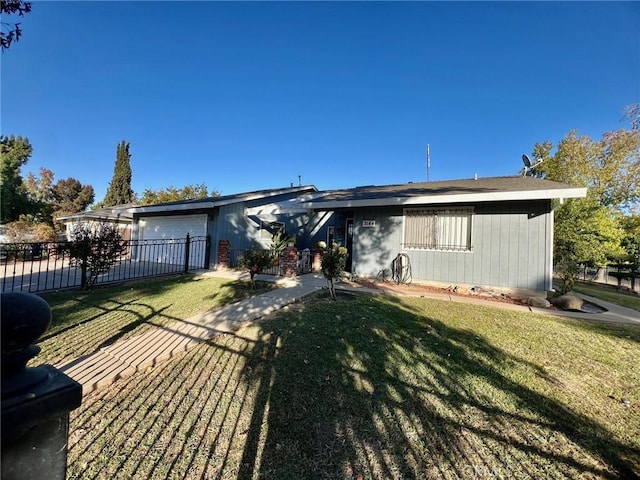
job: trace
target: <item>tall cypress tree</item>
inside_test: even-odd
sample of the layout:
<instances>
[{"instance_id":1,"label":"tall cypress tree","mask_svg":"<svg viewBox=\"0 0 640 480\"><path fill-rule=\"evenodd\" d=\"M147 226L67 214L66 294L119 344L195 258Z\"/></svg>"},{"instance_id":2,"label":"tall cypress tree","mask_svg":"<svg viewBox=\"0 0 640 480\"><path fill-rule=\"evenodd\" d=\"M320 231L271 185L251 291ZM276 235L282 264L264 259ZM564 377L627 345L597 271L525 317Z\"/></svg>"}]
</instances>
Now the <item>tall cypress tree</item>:
<instances>
[{"instance_id":1,"label":"tall cypress tree","mask_svg":"<svg viewBox=\"0 0 640 480\"><path fill-rule=\"evenodd\" d=\"M134 193L131 186L132 173L130 163L131 154L129 152L130 143L123 141L117 147L116 158L113 177L103 202L103 206L107 207L131 203L134 201Z\"/></svg>"}]
</instances>

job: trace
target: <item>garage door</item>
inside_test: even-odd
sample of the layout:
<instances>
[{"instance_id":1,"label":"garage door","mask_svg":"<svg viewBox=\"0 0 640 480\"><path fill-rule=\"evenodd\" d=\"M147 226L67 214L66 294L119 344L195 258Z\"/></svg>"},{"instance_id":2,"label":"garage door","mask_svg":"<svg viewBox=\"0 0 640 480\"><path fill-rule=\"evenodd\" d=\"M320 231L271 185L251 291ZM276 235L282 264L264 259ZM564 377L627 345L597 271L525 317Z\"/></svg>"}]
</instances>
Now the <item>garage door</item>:
<instances>
[{"instance_id":1,"label":"garage door","mask_svg":"<svg viewBox=\"0 0 640 480\"><path fill-rule=\"evenodd\" d=\"M207 227L207 214L193 215L170 217L146 217L139 220L139 227L141 234L140 238L145 240L158 239L182 239L186 238L187 232L191 237L198 236L205 236Z\"/></svg>"},{"instance_id":2,"label":"garage door","mask_svg":"<svg viewBox=\"0 0 640 480\"><path fill-rule=\"evenodd\" d=\"M194 242L206 236L207 230L207 214L191 215L169 217L146 217L139 220L139 237L142 242L139 258L146 261L184 265L185 258L185 242L187 233ZM204 263L205 248L191 248L189 262L190 266L202 267Z\"/></svg>"}]
</instances>

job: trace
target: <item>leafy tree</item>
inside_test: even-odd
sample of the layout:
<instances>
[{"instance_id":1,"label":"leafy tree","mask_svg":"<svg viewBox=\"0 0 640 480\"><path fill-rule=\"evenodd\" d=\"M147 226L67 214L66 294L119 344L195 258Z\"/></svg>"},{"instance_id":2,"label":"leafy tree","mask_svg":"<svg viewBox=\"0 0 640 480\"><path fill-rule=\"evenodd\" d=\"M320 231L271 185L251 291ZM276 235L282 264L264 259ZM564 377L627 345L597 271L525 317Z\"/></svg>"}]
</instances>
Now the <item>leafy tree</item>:
<instances>
[{"instance_id":1,"label":"leafy tree","mask_svg":"<svg viewBox=\"0 0 640 480\"><path fill-rule=\"evenodd\" d=\"M620 243L623 234L619 226L617 213L613 208L600 205L591 196L584 199L571 199L555 211L555 239L554 259L556 266L556 271L563 283L562 293L569 291L573 285L577 276L579 264L594 266L602 266L607 264L611 259L620 257L623 253Z\"/></svg>"},{"instance_id":2,"label":"leafy tree","mask_svg":"<svg viewBox=\"0 0 640 480\"><path fill-rule=\"evenodd\" d=\"M129 153L130 143L123 141L117 146L115 165L113 176L105 197L102 203L103 207L107 207L131 203L135 200L135 196L131 186L132 173L130 163L131 154Z\"/></svg>"},{"instance_id":3,"label":"leafy tree","mask_svg":"<svg viewBox=\"0 0 640 480\"><path fill-rule=\"evenodd\" d=\"M53 206L51 203L51 192L54 175L51 170L41 167L39 177L30 172L27 176L23 183L28 199L28 204L25 211L29 214L34 216L39 221L53 227L53 220L52 216Z\"/></svg>"},{"instance_id":4,"label":"leafy tree","mask_svg":"<svg viewBox=\"0 0 640 480\"><path fill-rule=\"evenodd\" d=\"M23 179L20 173L21 167L27 163L32 153L32 147L27 138L11 136L0 136L0 196L1 200L0 217L0 223L7 223L18 220L21 214L28 213L30 209L28 197L24 185Z\"/></svg>"},{"instance_id":5,"label":"leafy tree","mask_svg":"<svg viewBox=\"0 0 640 480\"><path fill-rule=\"evenodd\" d=\"M3 52L9 48L13 41L18 41L22 35L22 31L20 27L20 23L10 23L2 21L1 24L2 28L0 32L0 46ZM20 16L31 12L31 2L27 2L20 0L0 0L0 14L3 18L7 15L17 14Z\"/></svg>"},{"instance_id":6,"label":"leafy tree","mask_svg":"<svg viewBox=\"0 0 640 480\"><path fill-rule=\"evenodd\" d=\"M640 131L631 129L605 133L600 141L595 141L586 135L578 136L576 131L570 132L559 144L555 153L551 155L552 143L536 144L533 155L544 161L535 169L538 176L548 179L588 188L590 193L600 204L620 209L632 206L640 201Z\"/></svg>"},{"instance_id":7,"label":"leafy tree","mask_svg":"<svg viewBox=\"0 0 640 480\"><path fill-rule=\"evenodd\" d=\"M621 244L624 251L624 256L620 259L628 264L630 271L627 278L631 279L631 288L635 291L636 278L639 278L638 271L640 264L640 214L633 211L631 215L623 217L621 221L623 236Z\"/></svg>"},{"instance_id":8,"label":"leafy tree","mask_svg":"<svg viewBox=\"0 0 640 480\"><path fill-rule=\"evenodd\" d=\"M533 158L544 160L533 172L539 177L588 188L587 198L582 199L571 199L556 207L554 245L556 270L564 280L565 288L569 288L575 279L578 263L594 266L602 266L625 255L621 242L624 235L625 218L629 212L638 207L640 200L640 131L633 122L638 110L627 107L627 118L632 120L632 129L623 129L605 133L600 140L596 141L585 135L579 136L576 131L569 132L560 142L555 152L550 141L534 145Z\"/></svg>"},{"instance_id":9,"label":"leafy tree","mask_svg":"<svg viewBox=\"0 0 640 480\"><path fill-rule=\"evenodd\" d=\"M51 170L41 167L40 169L39 176L34 175L33 173L29 172L26 179L24 181L24 185L31 200L38 203L47 203L51 201L51 192L54 178L54 174Z\"/></svg>"},{"instance_id":10,"label":"leafy tree","mask_svg":"<svg viewBox=\"0 0 640 480\"><path fill-rule=\"evenodd\" d=\"M51 197L54 208L54 215L57 216L76 213L84 211L87 207L93 203L94 197L94 188L90 185L84 185L74 177L60 180L53 185L51 192Z\"/></svg>"},{"instance_id":11,"label":"leafy tree","mask_svg":"<svg viewBox=\"0 0 640 480\"><path fill-rule=\"evenodd\" d=\"M111 268L119 263L122 256L127 253L127 244L120 234L116 226L105 222L94 224L85 223L76 225L70 235L71 239L65 247L70 258L71 265L81 269L81 284L83 289L91 289L100 275L108 273Z\"/></svg>"},{"instance_id":12,"label":"leafy tree","mask_svg":"<svg viewBox=\"0 0 640 480\"><path fill-rule=\"evenodd\" d=\"M94 191L92 185L82 185L79 180L72 178L62 179L54 183L54 173L49 169L41 168L39 177L29 172L24 184L32 206L32 213L41 221L60 230L61 225L55 224L54 219L59 216L81 212L94 202Z\"/></svg>"},{"instance_id":13,"label":"leafy tree","mask_svg":"<svg viewBox=\"0 0 640 480\"><path fill-rule=\"evenodd\" d=\"M632 215L626 216L622 219L621 224L623 231L623 236L621 244L625 252L626 260L631 263L631 264L634 269L640 267L640 214L635 211Z\"/></svg>"},{"instance_id":14,"label":"leafy tree","mask_svg":"<svg viewBox=\"0 0 640 480\"><path fill-rule=\"evenodd\" d=\"M199 199L220 196L219 192L212 190L209 195L206 185L203 183L196 185L187 185L181 188L177 188L170 186L165 189L154 190L150 189L146 189L143 193L139 201L140 204L145 205L150 205L185 200Z\"/></svg>"},{"instance_id":15,"label":"leafy tree","mask_svg":"<svg viewBox=\"0 0 640 480\"><path fill-rule=\"evenodd\" d=\"M635 104L629 105L623 110L624 114L624 118L630 121L632 130L636 130L640 129L640 104Z\"/></svg>"},{"instance_id":16,"label":"leafy tree","mask_svg":"<svg viewBox=\"0 0 640 480\"><path fill-rule=\"evenodd\" d=\"M327 281L331 297L334 300L338 300L335 291L334 281L339 279L342 275L344 271L346 263L346 259L348 251L345 247L340 246L336 243L333 243L332 246L323 251L321 259L321 270Z\"/></svg>"}]
</instances>

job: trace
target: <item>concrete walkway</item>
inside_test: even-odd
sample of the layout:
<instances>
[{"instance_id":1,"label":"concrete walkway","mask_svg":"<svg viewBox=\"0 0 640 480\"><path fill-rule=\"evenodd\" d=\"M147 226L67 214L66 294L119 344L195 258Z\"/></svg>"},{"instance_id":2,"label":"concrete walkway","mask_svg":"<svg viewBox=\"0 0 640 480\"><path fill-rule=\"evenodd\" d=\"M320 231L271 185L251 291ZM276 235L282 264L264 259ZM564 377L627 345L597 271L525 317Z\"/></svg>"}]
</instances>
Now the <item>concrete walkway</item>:
<instances>
[{"instance_id":1,"label":"concrete walkway","mask_svg":"<svg viewBox=\"0 0 640 480\"><path fill-rule=\"evenodd\" d=\"M320 274L309 274L293 279L277 279L281 287L222 308L195 315L185 320L176 321L166 326L159 327L129 339L121 341L90 354L57 366L64 373L82 385L84 394L108 385L119 379L144 371L185 351L194 346L219 334L235 330L243 323L253 321L300 299L327 285L324 279ZM235 272L211 273L211 275L229 278L245 278ZM275 277L257 276L257 280L271 280Z\"/></svg>"},{"instance_id":2,"label":"concrete walkway","mask_svg":"<svg viewBox=\"0 0 640 480\"><path fill-rule=\"evenodd\" d=\"M106 347L94 353L57 366L63 372L81 384L85 394L108 385L117 380L148 369L222 333L236 330L242 324L254 321L325 287L327 282L319 273L313 273L290 279L276 279L281 287L222 308L195 315L185 320L178 321ZM467 297L449 295L445 293L420 293L419 296L509 309L526 313L530 312L591 320L615 322L640 325L640 314L636 311L588 297L586 299L607 308L608 312L601 314L591 314L540 309ZM227 278L248 279L248 274L236 272L214 272L206 271L205 275ZM386 292L351 284L339 284L338 289L382 294ZM273 281L274 277L258 275L256 280Z\"/></svg>"}]
</instances>

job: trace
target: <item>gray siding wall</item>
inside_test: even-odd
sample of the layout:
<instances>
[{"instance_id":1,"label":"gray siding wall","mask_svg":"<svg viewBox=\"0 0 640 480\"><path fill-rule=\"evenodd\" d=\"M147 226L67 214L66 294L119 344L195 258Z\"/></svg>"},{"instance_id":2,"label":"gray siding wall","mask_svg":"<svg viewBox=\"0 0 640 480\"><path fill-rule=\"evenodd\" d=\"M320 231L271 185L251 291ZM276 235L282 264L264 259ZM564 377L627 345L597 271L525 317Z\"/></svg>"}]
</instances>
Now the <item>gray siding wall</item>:
<instances>
[{"instance_id":1,"label":"gray siding wall","mask_svg":"<svg viewBox=\"0 0 640 480\"><path fill-rule=\"evenodd\" d=\"M215 234L216 242L219 240L229 240L231 244L231 249L246 248L253 240L258 241L260 232L258 226L245 216L245 203L236 203L220 207L218 213L218 225Z\"/></svg>"},{"instance_id":2,"label":"gray siding wall","mask_svg":"<svg viewBox=\"0 0 640 480\"><path fill-rule=\"evenodd\" d=\"M378 272L384 268L390 269L391 262L400 251L400 247L402 240L402 230L403 226L402 209L392 208L378 208L370 209L355 210L354 215L353 250L352 273L367 277L375 277ZM363 227L363 220L375 220L375 227Z\"/></svg>"},{"instance_id":3,"label":"gray siding wall","mask_svg":"<svg viewBox=\"0 0 640 480\"><path fill-rule=\"evenodd\" d=\"M403 230L403 212L402 208L361 210L355 214L354 237L354 263L356 273L363 276L374 276L383 268L390 268L391 262L398 253L404 252L409 255L414 280L461 284L544 290L548 289L551 276L551 236L553 220L549 202L515 202L511 204L483 204L474 207L475 212L472 217L471 252L454 252L430 250L403 250L401 245ZM362 220L376 220L375 228L362 228Z\"/></svg>"},{"instance_id":4,"label":"gray siding wall","mask_svg":"<svg viewBox=\"0 0 640 480\"><path fill-rule=\"evenodd\" d=\"M269 198L231 204L216 208L214 212L209 214L208 232L211 236L211 267L217 263L218 240L229 240L232 249L237 250L245 249L257 244L266 249L271 246L271 238L261 238L260 221L257 217L247 217L244 209L264 204L294 198L296 194L288 194ZM326 226L332 218L332 212L319 212L304 214L292 214L262 215L262 220L284 222L286 234L296 236L298 248L311 248L315 240L326 238Z\"/></svg>"}]
</instances>

